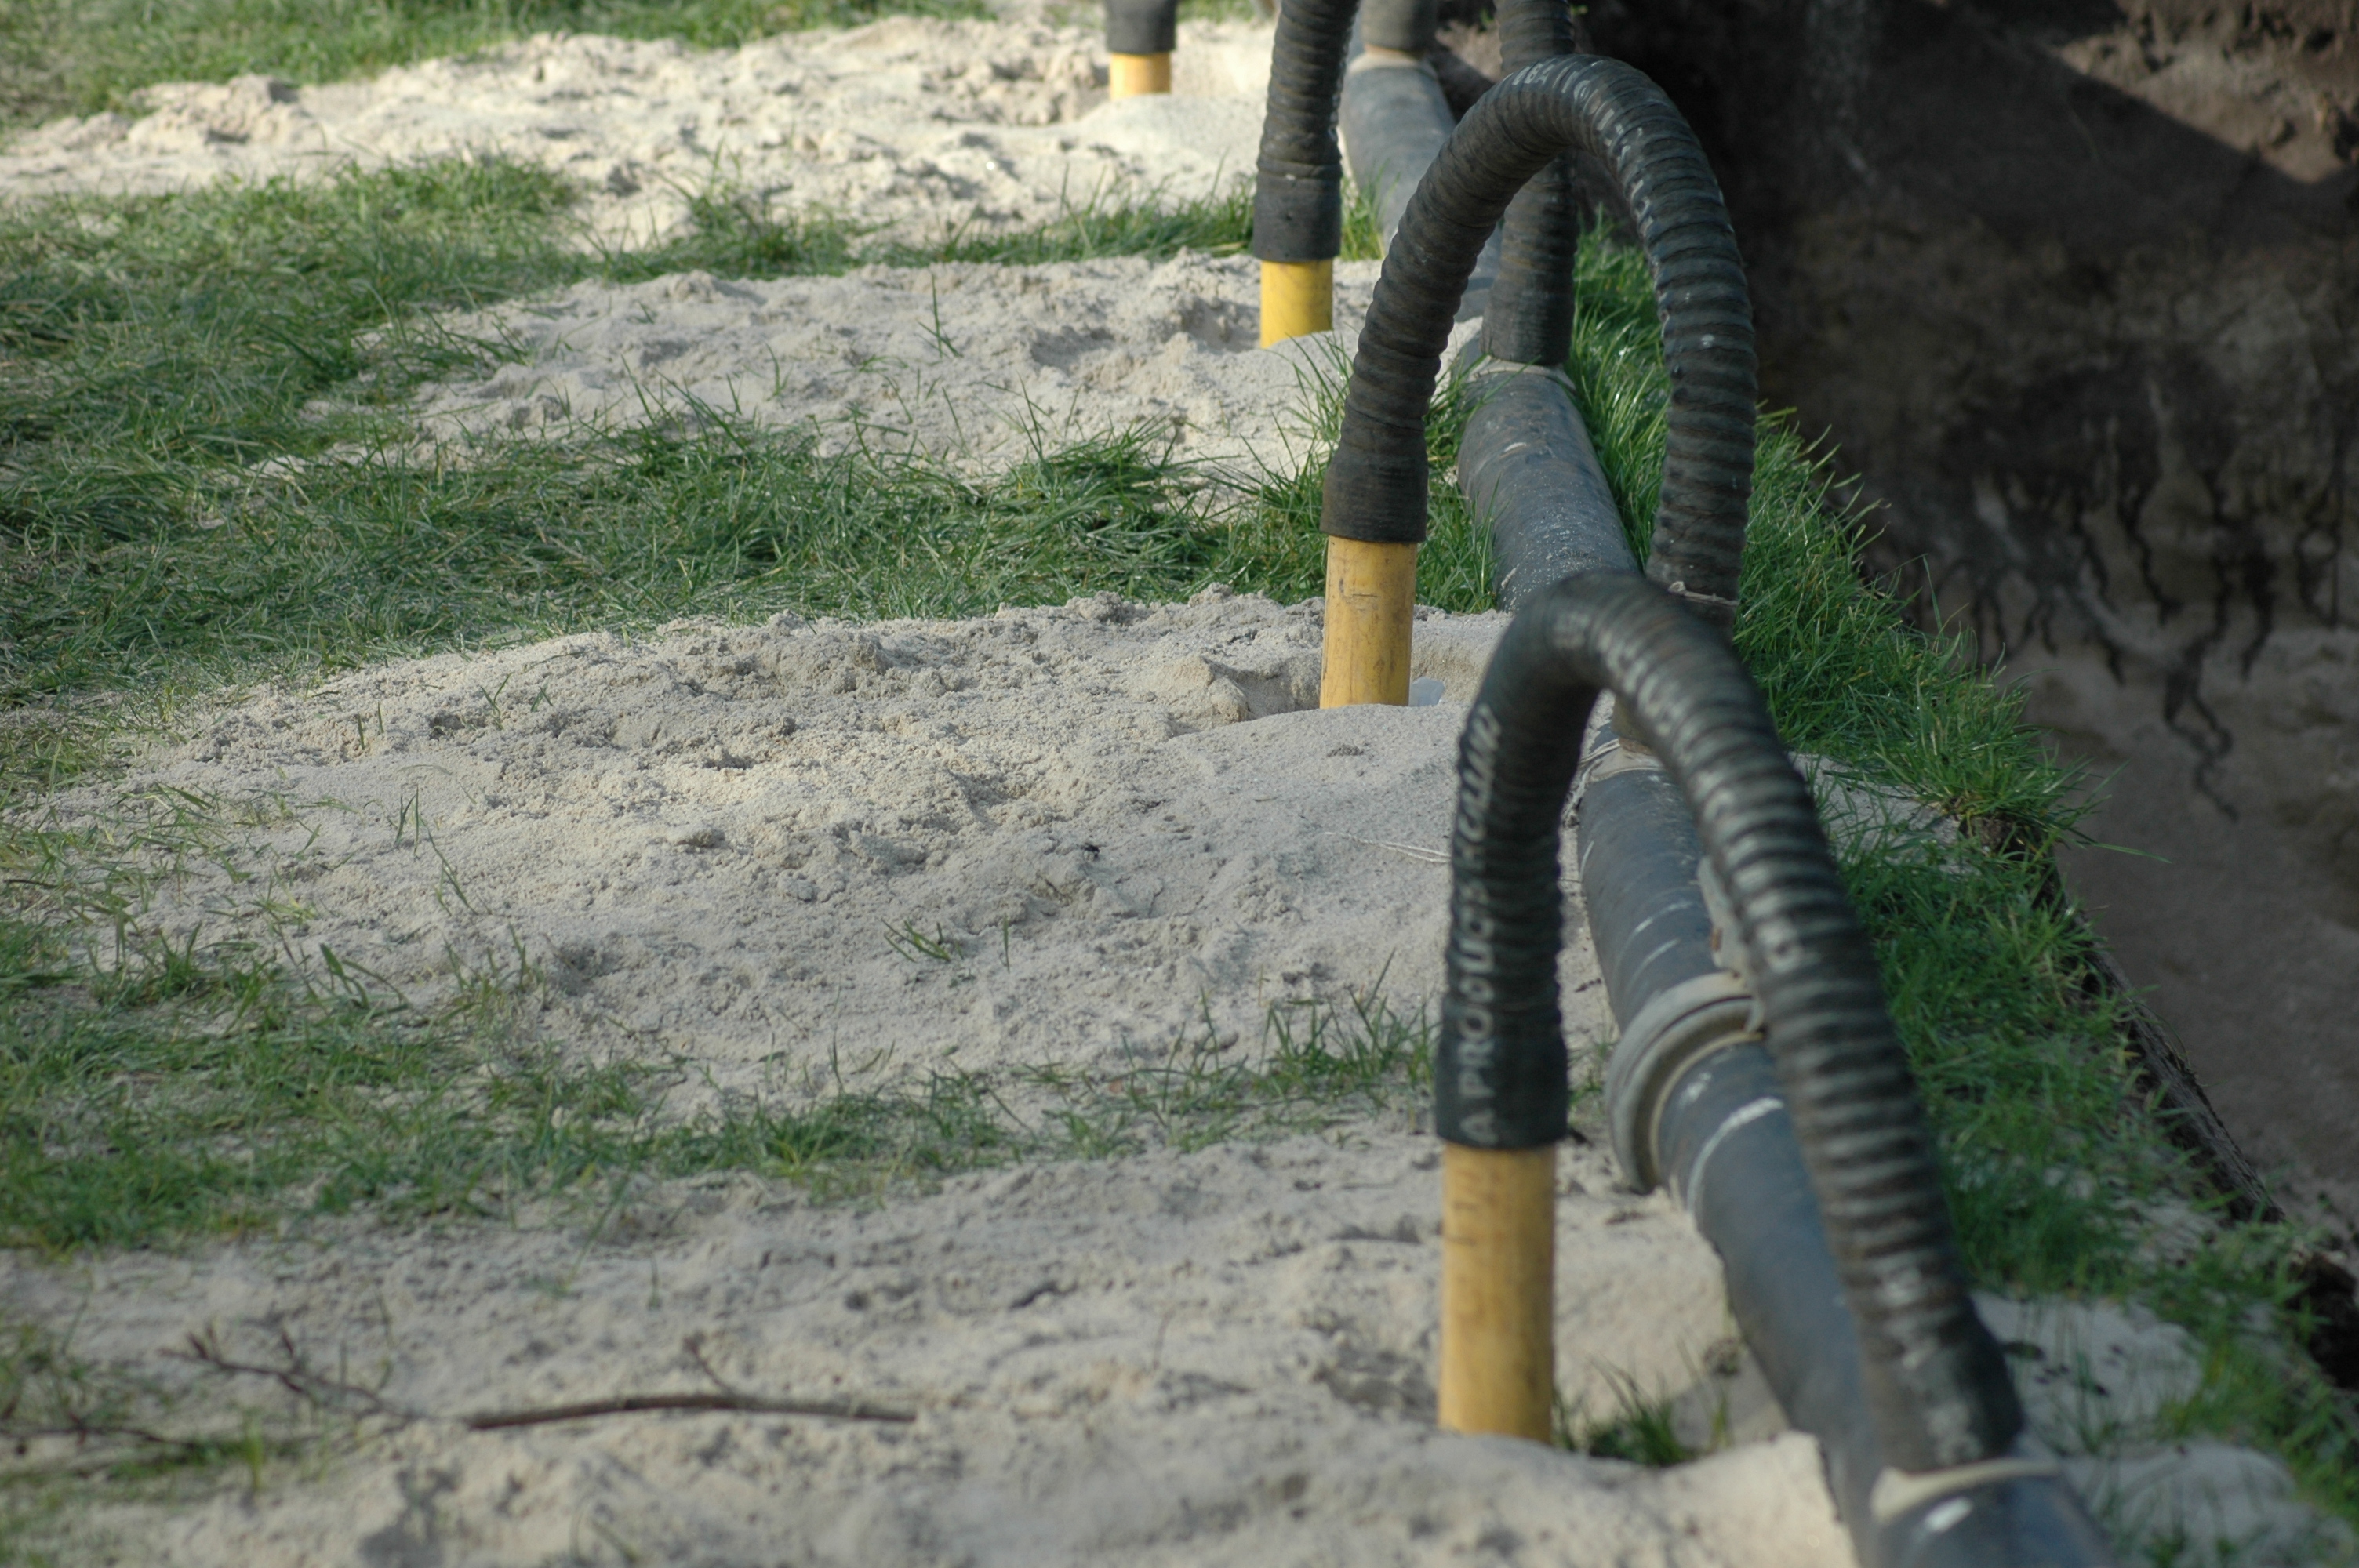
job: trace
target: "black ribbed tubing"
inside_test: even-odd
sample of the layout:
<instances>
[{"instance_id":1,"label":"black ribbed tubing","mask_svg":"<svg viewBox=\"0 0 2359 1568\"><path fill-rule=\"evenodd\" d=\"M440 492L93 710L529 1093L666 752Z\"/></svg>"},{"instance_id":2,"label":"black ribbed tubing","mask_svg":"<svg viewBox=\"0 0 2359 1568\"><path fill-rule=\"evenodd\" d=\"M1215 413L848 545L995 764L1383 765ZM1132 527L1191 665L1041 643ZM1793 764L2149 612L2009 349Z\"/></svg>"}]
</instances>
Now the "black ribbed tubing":
<instances>
[{"instance_id":1,"label":"black ribbed tubing","mask_svg":"<svg viewBox=\"0 0 2359 1568\"><path fill-rule=\"evenodd\" d=\"M1331 261L1341 250L1343 162L1336 132L1338 103L1357 0L1289 0L1280 10L1275 36L1263 135L1258 158L1252 250L1257 259L1277 262Z\"/></svg>"},{"instance_id":2,"label":"black ribbed tubing","mask_svg":"<svg viewBox=\"0 0 2359 1568\"><path fill-rule=\"evenodd\" d=\"M1500 272L1486 306L1483 350L1493 357L1521 363L1561 366L1569 354L1574 311L1571 276L1579 238L1581 218L1574 157L1569 154L1555 158L1516 194L1503 221ZM1564 0L1501 0L1497 13L1504 76L1545 60L1576 53L1571 15Z\"/></svg>"},{"instance_id":3,"label":"black ribbed tubing","mask_svg":"<svg viewBox=\"0 0 2359 1568\"><path fill-rule=\"evenodd\" d=\"M1663 482L1647 573L1723 628L1733 622L1751 481L1756 369L1744 267L1716 182L1690 131L1658 87L1626 64L1576 55L1527 67L1499 83L1473 107L1428 170L1394 238L1355 357L1337 451L1325 476L1321 527L1327 535L1380 542L1420 542L1425 535L1429 477L1422 426L1460 297L1479 249L1516 190L1562 152L1585 151L1603 162L1628 200L1655 285L1671 387Z\"/></svg>"},{"instance_id":4,"label":"black ribbed tubing","mask_svg":"<svg viewBox=\"0 0 2359 1568\"><path fill-rule=\"evenodd\" d=\"M1104 35L1109 53L1141 55L1172 52L1176 46L1177 0L1103 0Z\"/></svg>"},{"instance_id":5,"label":"black ribbed tubing","mask_svg":"<svg viewBox=\"0 0 2359 1568\"><path fill-rule=\"evenodd\" d=\"M1659 589L1634 577L1600 575L1560 581L1516 617L1494 656L1462 740L1447 992L1435 1072L1437 1131L1451 1141L1483 1148L1534 1147L1564 1135L1567 1084L1555 977L1561 939L1558 836L1587 716L1602 688L1641 722L1693 811L1704 849L1729 892L1752 965L1769 1047L1861 1344L1862 1374L1884 1464L1918 1473L2001 1455L2023 1424L2002 1354L1971 1305L1921 1107L1883 998L1875 958L1845 896L1807 787L1785 753L1761 696L1722 638Z\"/></svg>"}]
</instances>

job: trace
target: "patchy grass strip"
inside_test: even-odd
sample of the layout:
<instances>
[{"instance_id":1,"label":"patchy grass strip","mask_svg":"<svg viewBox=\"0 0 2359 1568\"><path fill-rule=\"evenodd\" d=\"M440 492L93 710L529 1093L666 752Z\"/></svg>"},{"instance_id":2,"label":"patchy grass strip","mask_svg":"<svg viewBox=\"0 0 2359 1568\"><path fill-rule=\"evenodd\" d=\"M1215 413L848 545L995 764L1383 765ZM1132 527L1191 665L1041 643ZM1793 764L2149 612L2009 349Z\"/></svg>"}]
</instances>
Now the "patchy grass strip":
<instances>
[{"instance_id":1,"label":"patchy grass strip","mask_svg":"<svg viewBox=\"0 0 2359 1568\"><path fill-rule=\"evenodd\" d=\"M1103 1155L1299 1131L1400 1107L1418 1093L1431 1044L1426 1016L1397 1012L1380 992L1271 1007L1257 1044L1201 1033L1126 1045L1112 1072L885 1073L882 1063L756 1095L712 1096L684 1060L588 1059L540 1036L532 1021L542 978L520 944L504 962L446 957L448 1000L425 1010L327 949L305 965L277 935L308 913L234 855L231 824L210 804L179 791L126 798L114 823L78 833L0 824L0 869L20 914L0 918L0 1244L52 1255L211 1233L273 1232L311 1215L516 1217L521 1206L553 1198L604 1206L625 1203L644 1183L729 1171L753 1172L838 1197L868 1195L1018 1159ZM237 936L163 941L146 930L147 896L198 863L219 864L238 879L240 908L215 911L215 928Z\"/></svg>"},{"instance_id":2,"label":"patchy grass strip","mask_svg":"<svg viewBox=\"0 0 2359 1568\"><path fill-rule=\"evenodd\" d=\"M0 692L10 706L71 693L204 683L501 636L656 622L686 613L962 614L1100 590L1180 598L1215 579L1299 599L1319 590L1315 467L1266 481L1251 506L1214 509L1200 476L1139 437L1040 450L1001 478L974 482L922 459L870 453L821 459L798 436L745 430L715 414L711 435L646 432L581 443L489 448L460 469L417 462L400 409L411 387L495 351L434 332L429 312L504 298L598 270L636 277L692 265L751 273L840 268L853 254L842 228L777 220L713 197L698 233L664 251L599 259L569 253L557 237L571 193L549 175L513 166L448 164L152 200L63 204L0 217L0 526L13 552L0 586ZM950 250L1037 258L1236 243L1250 207L1231 201L1077 211L1042 231ZM1434 559L1428 599L1448 606L1479 602L1484 566L1462 523Z\"/></svg>"}]
</instances>

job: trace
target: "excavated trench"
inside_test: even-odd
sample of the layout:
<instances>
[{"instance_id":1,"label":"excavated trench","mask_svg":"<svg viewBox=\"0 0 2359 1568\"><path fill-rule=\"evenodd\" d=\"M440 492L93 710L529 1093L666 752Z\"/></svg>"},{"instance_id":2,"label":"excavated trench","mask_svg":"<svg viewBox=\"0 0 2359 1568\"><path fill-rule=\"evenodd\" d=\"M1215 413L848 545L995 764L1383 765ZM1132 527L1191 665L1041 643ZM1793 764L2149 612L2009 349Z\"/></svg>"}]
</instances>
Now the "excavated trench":
<instances>
[{"instance_id":1,"label":"excavated trench","mask_svg":"<svg viewBox=\"0 0 2359 1568\"><path fill-rule=\"evenodd\" d=\"M2181 1043L2226 1123L2293 1211L2323 1218L2346 1245L2359 1218L2359 601L2353 488L2359 413L2359 5L2338 0L2230 5L2179 0L1599 0L1585 16L1594 44L1662 81L1701 136L1724 182L1755 287L1766 397L1835 443L1883 530L1876 565L1899 575L1927 622L1970 633L1976 654L2025 684L2031 715L2104 789L2090 831L2108 848L2068 850L2064 871L2125 970Z\"/></svg>"}]
</instances>

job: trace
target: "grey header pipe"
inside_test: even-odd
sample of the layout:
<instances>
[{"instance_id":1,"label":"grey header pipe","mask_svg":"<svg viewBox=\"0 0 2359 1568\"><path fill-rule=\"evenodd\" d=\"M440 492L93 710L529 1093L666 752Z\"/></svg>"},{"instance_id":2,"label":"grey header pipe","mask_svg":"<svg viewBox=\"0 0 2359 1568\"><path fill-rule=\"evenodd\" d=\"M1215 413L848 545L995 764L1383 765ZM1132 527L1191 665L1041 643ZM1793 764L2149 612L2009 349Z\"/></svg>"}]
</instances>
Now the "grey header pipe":
<instances>
[{"instance_id":1,"label":"grey header pipe","mask_svg":"<svg viewBox=\"0 0 2359 1568\"><path fill-rule=\"evenodd\" d=\"M1860 1339L1864 1382L1884 1463L1912 1475L2002 1459L2021 1430L2021 1415L2001 1351L1973 1311L1958 1258L1923 1113L1883 1000L1875 957L1850 908L1807 788L1786 756L1757 691L1713 632L1636 579L1607 573L1558 583L1518 616L1502 642L1468 719L1455 848L1451 979L1436 1065L1437 1129L1448 1141L1476 1148L1531 1148L1563 1136L1567 1086L1554 975L1562 936L1557 871L1559 827L1582 748L1582 730L1601 687L1630 708L1692 811L1712 869L1728 892L1786 1102Z\"/></svg>"},{"instance_id":2,"label":"grey header pipe","mask_svg":"<svg viewBox=\"0 0 2359 1568\"><path fill-rule=\"evenodd\" d=\"M1916 1282L1950 1295L1967 1332L1936 1344L1966 1348L1966 1376L1933 1391L1974 1406L1902 1429L1900 1442L1979 1433L1972 1446L1951 1443L1931 1466L1893 1462L1892 1402L1875 1398L1875 1366L1857 1338L1858 1269L1837 1271L1820 1217L1830 1184L1824 1156L1807 1162L1816 1074L1878 1033L1897 1055L1864 936L1852 919L1806 787L1785 755L1759 695L1720 637L1635 575L1608 572L1564 580L1529 600L1495 653L1462 741L1462 794L1455 836L1449 994L1435 1071L1437 1129L1449 1142L1475 1147L1527 1147L1562 1136L1566 1092L1554 968L1560 939L1556 845L1566 795L1583 771L1584 885L1602 942L1625 914L1602 904L1587 849L1614 824L1597 821L1603 773L1616 753L1580 739L1600 693L1610 690L1662 744L1650 772L1693 805L1701 830L1658 835L1657 877L1694 847L1723 888L1720 944L1745 955L1751 986L1713 963L1712 921L1654 934L1687 952L1656 978L1655 1003L1688 993L1684 1010L1721 1015L1701 1033L1712 1047L1686 1058L1647 1119L1647 1175L1666 1178L1724 1258L1733 1307L1790 1421L1821 1437L1836 1498L1864 1562L1875 1568L2111 1564L2109 1546L2049 1462L2015 1447L2019 1417L2002 1357L1973 1314L1945 1237L1916 1255ZM1925 1136L1904 1068L1879 1111L1895 1140ZM1626 956L1608 968L1626 989L1648 968ZM1617 1055L1609 1097L1630 1096L1625 1056ZM1897 1209L1944 1217L1936 1185L1929 1206L1900 1197Z\"/></svg>"},{"instance_id":3,"label":"grey header pipe","mask_svg":"<svg viewBox=\"0 0 2359 1568\"><path fill-rule=\"evenodd\" d=\"M1464 741L1448 1007L1436 1073L1437 1126L1445 1138L1444 1400L1452 1368L1451 1150L1484 1157L1547 1148L1565 1131L1566 1062L1556 998L1558 821L1582 751L1580 722L1601 687L1617 689L1662 756L1608 736L1586 781L1584 867L1618 1011L1628 1021L1633 992L1664 1004L1646 1032L1680 1048L1634 1056L1618 1098L1652 1102L1642 1141L1683 1161L1677 1179L1732 1263L1732 1288L1791 1410L1837 1450L1838 1498L1869 1563L2106 1562L2103 1541L2046 1466L2014 1451L2022 1421L2003 1358L1967 1297L1924 1124L1864 937L1851 915L1810 800L1733 654L1710 627L1619 571L1618 527L1602 522L1583 441L1553 460L1506 449L1470 450L1461 466L1473 488L1511 511L1535 482L1558 497L1571 537L1533 514L1519 556L1532 573L1592 565L1517 618L1487 678ZM1664 310L1675 407L1656 548L1696 558L1695 518L1723 551L1726 593L1685 596L1714 621L1731 614L1751 455L1751 347L1742 275L1709 172L1650 83L1610 62L1571 59L1527 68L1476 106L1417 192L1378 293L1347 400L1345 449L1358 463L1327 492L1331 534L1340 504L1424 511L1422 441L1386 487L1382 432L1430 399L1451 315L1475 251L1520 181L1571 145L1600 154L1633 200ZM1705 1177L1714 1159L1782 1149L1807 1227L1783 1226L1767 1239L1819 1267L1752 1269L1745 1218L1724 1219ZM1655 815L1653 841L1615 876L1603 859L1613 797L1669 785L1695 805L1732 912L1724 938L1701 900L1679 813ZM1691 1151L1680 1141L1713 1107L1690 1089L1755 1019L1755 996L1770 1034L1771 1088L1731 1108ZM1575 427L1554 373L1538 368L1495 383L1495 425L1551 440ZM1480 1366L1492 1371L1533 1350L1519 1309ZM1732 982L1714 950L1724 944L1758 983ZM1522 1165L1475 1166L1520 1193Z\"/></svg>"},{"instance_id":4,"label":"grey header pipe","mask_svg":"<svg viewBox=\"0 0 2359 1568\"><path fill-rule=\"evenodd\" d=\"M1586 738L1576 775L1579 874L1610 1003L1623 1031L1606 1087L1614 1145L1623 1169L1641 1190L1667 1182L1723 1260L1732 1308L1789 1422L1819 1438L1839 1510L1867 1568L2110 1563L2109 1547L2072 1492L2041 1463L2013 1453L1877 1490L1886 1470L1863 1380L1857 1336L1822 1224L1748 984L1732 970L1740 957L1724 896L1717 918L1699 882L1704 854L1682 793L1655 752L1626 741L1603 715ZM1637 571L1619 515L1561 371L1523 367L1487 377L1460 448L1460 486L1492 538L1498 602L1521 612L1561 579ZM1561 714L1553 727L1578 733Z\"/></svg>"}]
</instances>

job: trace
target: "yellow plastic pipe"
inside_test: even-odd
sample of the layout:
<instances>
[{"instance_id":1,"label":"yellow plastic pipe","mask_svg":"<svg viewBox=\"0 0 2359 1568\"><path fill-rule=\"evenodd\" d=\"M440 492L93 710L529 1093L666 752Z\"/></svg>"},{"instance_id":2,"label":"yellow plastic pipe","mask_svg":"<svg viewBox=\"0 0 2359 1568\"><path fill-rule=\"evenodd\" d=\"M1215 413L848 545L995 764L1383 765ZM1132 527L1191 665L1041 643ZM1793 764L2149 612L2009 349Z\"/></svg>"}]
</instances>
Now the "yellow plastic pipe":
<instances>
[{"instance_id":1,"label":"yellow plastic pipe","mask_svg":"<svg viewBox=\"0 0 2359 1568\"><path fill-rule=\"evenodd\" d=\"M1331 536L1327 541L1325 599L1321 708L1369 704L1406 705L1408 699L1410 640L1415 603L1417 545L1375 543Z\"/></svg>"},{"instance_id":2,"label":"yellow plastic pipe","mask_svg":"<svg viewBox=\"0 0 2359 1568\"><path fill-rule=\"evenodd\" d=\"M1460 1433L1505 1434L1546 1443L1552 1436L1555 1149L1482 1150L1445 1142L1442 1147L1442 1254L1438 1404L1440 1427Z\"/></svg>"},{"instance_id":3,"label":"yellow plastic pipe","mask_svg":"<svg viewBox=\"0 0 2359 1568\"><path fill-rule=\"evenodd\" d=\"M1332 330L1332 259L1299 262L1264 261L1261 265L1260 345L1265 347L1297 337Z\"/></svg>"},{"instance_id":4,"label":"yellow plastic pipe","mask_svg":"<svg viewBox=\"0 0 2359 1568\"><path fill-rule=\"evenodd\" d=\"M1172 56L1169 51L1148 54L1110 53L1109 96L1114 99L1149 94L1169 94L1172 85Z\"/></svg>"}]
</instances>

